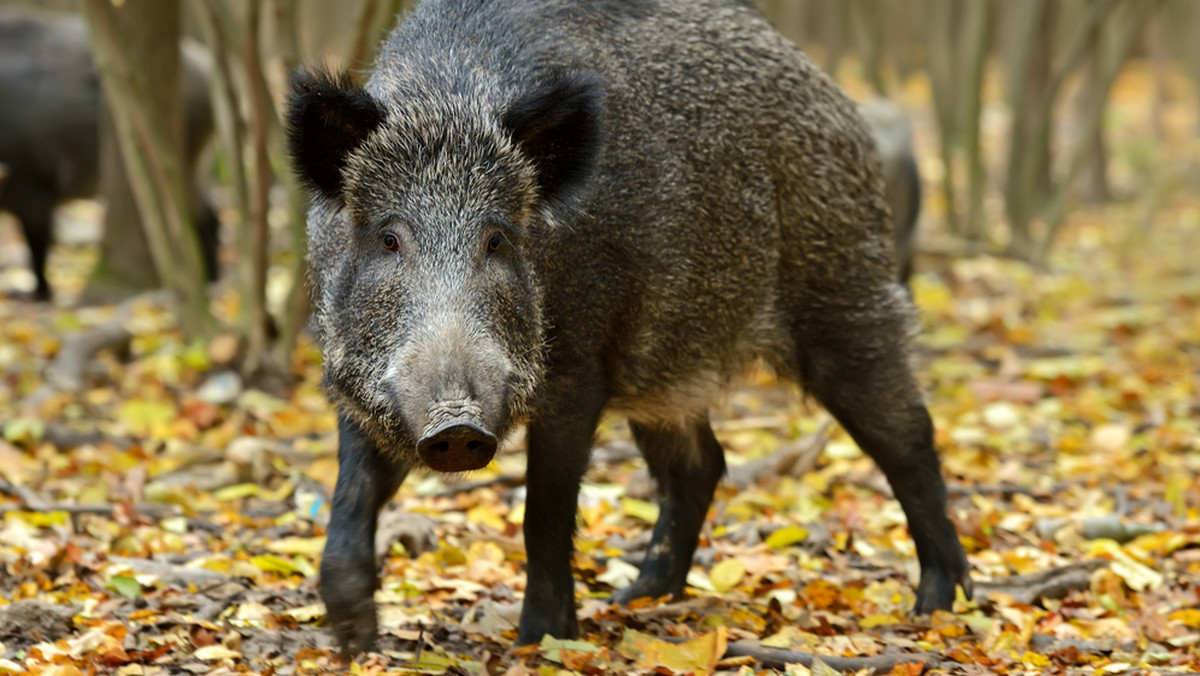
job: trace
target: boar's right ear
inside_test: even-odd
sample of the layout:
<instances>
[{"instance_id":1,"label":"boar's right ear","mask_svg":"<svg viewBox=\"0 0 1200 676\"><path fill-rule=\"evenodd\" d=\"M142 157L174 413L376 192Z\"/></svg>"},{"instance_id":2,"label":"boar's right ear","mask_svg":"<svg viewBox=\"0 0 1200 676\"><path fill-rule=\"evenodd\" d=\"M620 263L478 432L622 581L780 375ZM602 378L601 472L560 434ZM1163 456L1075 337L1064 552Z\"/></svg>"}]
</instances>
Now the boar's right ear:
<instances>
[{"instance_id":1,"label":"boar's right ear","mask_svg":"<svg viewBox=\"0 0 1200 676\"><path fill-rule=\"evenodd\" d=\"M298 71L294 77L287 115L288 143L289 154L300 178L328 198L340 197L343 186L343 171L348 157L386 117L383 107L363 89L354 85L346 72L336 75L324 71Z\"/></svg>"},{"instance_id":2,"label":"boar's right ear","mask_svg":"<svg viewBox=\"0 0 1200 676\"><path fill-rule=\"evenodd\" d=\"M543 198L567 204L591 176L597 163L602 143L601 115L602 83L598 75L591 73L558 76L528 92L510 105L501 118L501 123L511 134L520 149L534 164L538 175L537 179Z\"/></svg>"}]
</instances>

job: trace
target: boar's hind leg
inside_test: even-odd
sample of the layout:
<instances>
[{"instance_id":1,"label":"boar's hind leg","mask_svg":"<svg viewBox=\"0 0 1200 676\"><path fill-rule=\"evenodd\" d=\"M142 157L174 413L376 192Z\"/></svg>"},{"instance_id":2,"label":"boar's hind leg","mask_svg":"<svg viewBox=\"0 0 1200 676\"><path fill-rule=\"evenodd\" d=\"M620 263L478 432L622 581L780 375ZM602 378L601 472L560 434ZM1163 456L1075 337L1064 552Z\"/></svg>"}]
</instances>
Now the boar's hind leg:
<instances>
[{"instance_id":1,"label":"boar's hind leg","mask_svg":"<svg viewBox=\"0 0 1200 676\"><path fill-rule=\"evenodd\" d=\"M698 537L717 484L726 469L723 451L706 419L696 423L691 429L664 428L631 424L633 435L658 485L662 501L660 515L655 525L646 557L637 580L631 585L614 595L613 600L622 604L643 597L656 597L682 594L698 541Z\"/></svg>"},{"instance_id":2,"label":"boar's hind leg","mask_svg":"<svg viewBox=\"0 0 1200 676\"><path fill-rule=\"evenodd\" d=\"M327 540L320 568L320 593L325 603L330 624L344 654L351 655L369 649L375 641L377 626L374 594L377 584L377 568L374 547L377 514L399 487L411 466L392 455L379 450L356 423L341 416L339 420L339 470L333 498Z\"/></svg>"},{"instance_id":3,"label":"boar's hind leg","mask_svg":"<svg viewBox=\"0 0 1200 676\"><path fill-rule=\"evenodd\" d=\"M564 402L528 425L527 499L524 523L524 530L528 564L526 592L520 618L517 644L522 645L539 642L547 634L557 638L577 638L578 630L575 607L574 580L571 564L580 480L586 470L595 431L604 403L600 393L590 391L560 398Z\"/></svg>"},{"instance_id":4,"label":"boar's hind leg","mask_svg":"<svg viewBox=\"0 0 1200 676\"><path fill-rule=\"evenodd\" d=\"M21 203L13 207L13 212L20 222L30 253L30 265L36 279L35 300L46 301L51 299L51 290L46 273L48 253L53 243L53 202L48 199L42 199L42 191L36 187L28 188L29 193L21 197ZM15 189L26 189L24 185Z\"/></svg>"},{"instance_id":5,"label":"boar's hind leg","mask_svg":"<svg viewBox=\"0 0 1200 676\"><path fill-rule=\"evenodd\" d=\"M884 473L906 515L917 552L921 573L915 609L918 614L952 608L957 584L969 595L971 590L966 557L946 511L946 492L933 442L933 426L907 361L902 320L891 320L880 311L867 326L812 327L799 336L801 377L806 388L830 411L863 450L871 456Z\"/></svg>"}]
</instances>

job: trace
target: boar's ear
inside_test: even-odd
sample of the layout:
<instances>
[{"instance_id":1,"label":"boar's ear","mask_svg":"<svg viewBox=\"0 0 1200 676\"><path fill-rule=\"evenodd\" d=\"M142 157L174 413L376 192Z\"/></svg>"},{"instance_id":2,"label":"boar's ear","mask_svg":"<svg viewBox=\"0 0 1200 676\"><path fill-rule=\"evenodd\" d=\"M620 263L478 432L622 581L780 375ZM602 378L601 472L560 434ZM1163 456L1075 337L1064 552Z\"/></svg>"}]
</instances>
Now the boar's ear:
<instances>
[{"instance_id":1,"label":"boar's ear","mask_svg":"<svg viewBox=\"0 0 1200 676\"><path fill-rule=\"evenodd\" d=\"M354 85L346 72L336 75L319 70L315 71L300 71L295 74L287 113L288 147L293 164L300 178L328 198L340 197L343 186L343 171L348 157L385 118L383 107L363 89Z\"/></svg>"},{"instance_id":2,"label":"boar's ear","mask_svg":"<svg viewBox=\"0 0 1200 676\"><path fill-rule=\"evenodd\" d=\"M602 84L598 74L584 73L557 77L528 92L510 105L500 120L519 147L534 162L542 195L546 199L567 203L592 174L596 166L602 143L601 117Z\"/></svg>"}]
</instances>

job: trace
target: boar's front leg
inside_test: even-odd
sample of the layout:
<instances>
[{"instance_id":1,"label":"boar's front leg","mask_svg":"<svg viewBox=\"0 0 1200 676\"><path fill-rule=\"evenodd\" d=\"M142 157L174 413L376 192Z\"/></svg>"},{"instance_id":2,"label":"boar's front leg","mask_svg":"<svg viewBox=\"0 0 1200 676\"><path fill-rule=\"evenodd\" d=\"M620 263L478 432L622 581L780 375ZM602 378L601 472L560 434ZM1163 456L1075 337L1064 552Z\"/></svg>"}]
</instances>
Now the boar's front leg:
<instances>
[{"instance_id":1,"label":"boar's front leg","mask_svg":"<svg viewBox=\"0 0 1200 676\"><path fill-rule=\"evenodd\" d=\"M376 639L377 623L374 595L377 585L377 566L374 550L374 543L378 511L392 498L412 465L391 454L381 451L357 424L343 416L339 418L339 471L333 497L327 540L320 568L320 594L326 606L328 619L343 654L349 655L368 650Z\"/></svg>"},{"instance_id":2,"label":"boar's front leg","mask_svg":"<svg viewBox=\"0 0 1200 676\"><path fill-rule=\"evenodd\" d=\"M576 638L578 634L574 592L574 578L571 565L580 481L586 469L596 427L604 404L603 397L599 392L590 390L553 398L561 403L528 425L527 497L524 530L528 564L526 592L520 618L517 644L522 645L539 642L547 634L559 638Z\"/></svg>"}]
</instances>

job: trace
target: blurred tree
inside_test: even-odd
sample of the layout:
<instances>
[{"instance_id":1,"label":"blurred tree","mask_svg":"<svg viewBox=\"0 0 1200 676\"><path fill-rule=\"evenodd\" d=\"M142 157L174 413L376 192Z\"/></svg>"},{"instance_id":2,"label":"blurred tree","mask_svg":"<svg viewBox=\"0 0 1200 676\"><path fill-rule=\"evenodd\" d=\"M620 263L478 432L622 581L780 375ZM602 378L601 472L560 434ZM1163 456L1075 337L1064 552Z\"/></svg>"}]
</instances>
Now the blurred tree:
<instances>
[{"instance_id":1,"label":"blurred tree","mask_svg":"<svg viewBox=\"0 0 1200 676\"><path fill-rule=\"evenodd\" d=\"M237 330L241 345L240 370L245 378L262 386L265 382L276 387L287 381L291 350L306 312L303 259L305 240L299 194L283 164L283 135L278 110L272 98L266 75L268 57L263 47L263 13L269 13L283 26L293 26L294 2L247 2L235 7L224 0L202 0L192 4L206 43L216 57L211 85L220 143L229 173L229 182L236 214L237 274L240 303ZM270 190L278 178L282 178L288 193L289 250L292 263L288 292L277 322L269 312L267 292L270 264ZM294 35L294 30L286 30L285 39Z\"/></svg>"},{"instance_id":2,"label":"blurred tree","mask_svg":"<svg viewBox=\"0 0 1200 676\"><path fill-rule=\"evenodd\" d=\"M277 64L285 74L302 61L302 37L305 33L305 6L291 0L240 1L236 0L198 0L192 4L202 37L217 57L212 87L219 136L237 219L239 310L238 333L242 341L241 372L253 382L286 380L291 353L308 313L308 297L305 285L305 198L288 166L285 154L281 109L287 90L286 81L272 86L270 74ZM359 0L349 41L340 46L347 66L363 69L404 5L400 0ZM283 187L287 243L275 258L270 249L271 189L277 185ZM286 286L282 301L271 313L267 289L273 260L287 271L278 277ZM308 10L330 10L329 2Z\"/></svg>"},{"instance_id":3,"label":"blurred tree","mask_svg":"<svg viewBox=\"0 0 1200 676\"><path fill-rule=\"evenodd\" d=\"M118 7L107 0L84 0L83 6L89 25L89 37L106 100L104 135L102 139L102 184L110 206L106 219L102 259L92 285L94 295L111 294L113 289L151 288L160 280L181 297L181 322L193 333L204 334L214 326L205 291L205 275L198 241L191 223L188 169L183 161L184 123L180 69L180 3L176 0L127 0Z\"/></svg>"},{"instance_id":4,"label":"blurred tree","mask_svg":"<svg viewBox=\"0 0 1200 676\"><path fill-rule=\"evenodd\" d=\"M1070 190L1088 162L1094 136L1099 132L1109 91L1150 18L1161 7L1161 0L1088 0L1079 6L1079 13L1063 26L1064 47L1054 50L1055 57L1044 84L1031 93L1026 84L1037 81L1036 40L1017 40L1009 64L1010 72L1009 103L1015 121L1009 144L1008 182L1005 188L1005 202L1010 234L1009 253L1020 258L1044 261L1066 216ZM1085 114L1079 121L1079 139L1065 159L1065 173L1054 181L1049 159L1055 109L1061 99L1067 79L1076 73L1089 57L1095 60L1097 72L1086 79L1085 102L1078 107ZM1018 22L1016 31L1034 32L1052 3L1045 0L1025 0L1027 12ZM1040 222L1042 227L1035 233L1034 224Z\"/></svg>"}]
</instances>

